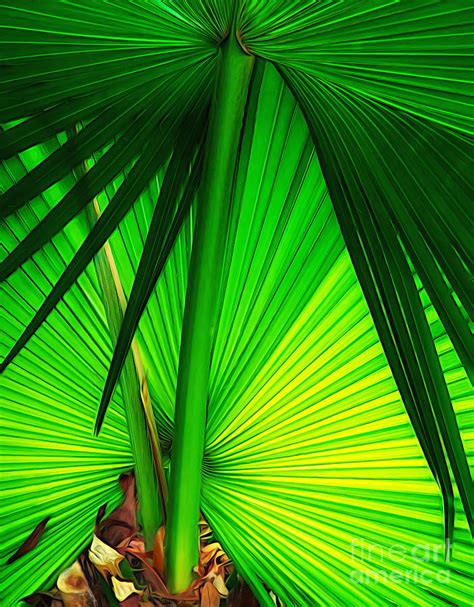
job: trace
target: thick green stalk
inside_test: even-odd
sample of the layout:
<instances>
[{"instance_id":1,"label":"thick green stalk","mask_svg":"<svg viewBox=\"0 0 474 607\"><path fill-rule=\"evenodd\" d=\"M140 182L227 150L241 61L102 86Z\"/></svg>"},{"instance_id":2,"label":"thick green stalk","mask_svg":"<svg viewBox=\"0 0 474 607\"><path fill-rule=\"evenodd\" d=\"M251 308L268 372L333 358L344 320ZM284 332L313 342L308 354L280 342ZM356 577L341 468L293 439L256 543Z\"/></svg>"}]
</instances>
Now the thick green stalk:
<instances>
[{"instance_id":1,"label":"thick green stalk","mask_svg":"<svg viewBox=\"0 0 474 607\"><path fill-rule=\"evenodd\" d=\"M216 307L223 259L233 180L240 142L245 107L254 60L241 49L234 32L223 43L220 52L219 65L206 145L206 153L199 196L184 315L177 386L175 417L175 432L172 455L168 520L166 534L166 563L168 588L175 593L185 590L192 580L192 569L198 561L198 524L200 513L201 480L212 344L217 311Z\"/></svg>"}]
</instances>

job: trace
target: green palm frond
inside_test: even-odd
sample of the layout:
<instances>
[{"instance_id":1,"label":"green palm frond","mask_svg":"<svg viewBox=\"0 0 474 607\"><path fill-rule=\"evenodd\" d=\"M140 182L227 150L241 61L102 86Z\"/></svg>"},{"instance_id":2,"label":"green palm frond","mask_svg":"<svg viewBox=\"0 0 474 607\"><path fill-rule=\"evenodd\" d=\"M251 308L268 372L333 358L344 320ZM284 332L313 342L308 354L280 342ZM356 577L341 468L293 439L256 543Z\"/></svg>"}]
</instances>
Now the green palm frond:
<instances>
[{"instance_id":1,"label":"green palm frond","mask_svg":"<svg viewBox=\"0 0 474 607\"><path fill-rule=\"evenodd\" d=\"M247 47L260 56L285 69L293 70L308 82L315 78L329 85L342 87L348 95L356 94L459 131L473 134L474 123L469 101L471 90L469 59L472 48L470 33L472 22L472 6L463 0L455 0L449 4L422 0L408 4L395 1L365 0L363 4L355 0L339 3L324 0L316 3L311 0L283 3L261 3L256 0L246 4L247 12L242 25L242 36Z\"/></svg>"},{"instance_id":2,"label":"green palm frond","mask_svg":"<svg viewBox=\"0 0 474 607\"><path fill-rule=\"evenodd\" d=\"M107 501L109 511L118 503L117 476L134 465L125 417L123 382L113 391L134 335L144 368L167 466L175 432L174 415L180 351L187 287L199 272L190 263L203 169L209 192L223 176L206 169L208 117L215 109L215 82L222 49L236 19L242 48L256 57L229 193L222 276L216 270L215 319L210 326L212 357L205 415L195 422L206 424L200 505L212 528L263 606L273 604L268 588L288 605L469 605L469 554L472 526L472 357L469 220L472 185L469 156L473 124L469 101L469 36L473 12L464 0L448 2L266 2L110 0L0 1L0 176L2 329L0 395L2 410L2 515L8 520L1 545L2 599L9 606L50 581L89 540L97 509ZM103 282L91 260L109 242L128 303L120 333L111 329L103 300ZM3 565L40 521L51 516L38 547L9 566ZM94 226L87 222L87 207L95 198L102 212ZM391 557L393 545L403 551L403 562ZM401 584L391 574L419 576ZM444 538L455 541L446 561Z\"/></svg>"}]
</instances>

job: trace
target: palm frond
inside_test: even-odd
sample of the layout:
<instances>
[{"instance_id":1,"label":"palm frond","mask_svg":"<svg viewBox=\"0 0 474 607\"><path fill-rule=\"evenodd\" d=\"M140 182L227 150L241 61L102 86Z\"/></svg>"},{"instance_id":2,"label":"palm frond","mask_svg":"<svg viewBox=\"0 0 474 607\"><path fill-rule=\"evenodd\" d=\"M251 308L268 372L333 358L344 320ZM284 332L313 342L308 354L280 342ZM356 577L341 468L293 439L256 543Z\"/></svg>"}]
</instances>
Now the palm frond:
<instances>
[{"instance_id":1,"label":"palm frond","mask_svg":"<svg viewBox=\"0 0 474 607\"><path fill-rule=\"evenodd\" d=\"M440 150L455 150L460 159L466 152L464 141L454 133L439 133L431 125L407 114L398 114L374 102L359 99L336 87L312 82L311 101L301 99L312 125L316 145L322 159L322 167L342 230L397 383L427 458L445 494L446 508L446 533L449 538L453 515L451 491L442 444L446 450L462 494L466 515L473 525L472 482L448 393L420 301L407 257L407 252L424 282L468 373L473 374L472 341L466 307L469 273L465 264L468 240L463 226L457 231L455 222L462 223L468 208L468 177L461 164L459 180L448 189L439 180L446 161ZM461 209L453 220L452 205ZM403 141L404 155L398 153ZM300 91L309 91L303 84ZM441 140L448 145L440 148Z\"/></svg>"},{"instance_id":2,"label":"palm frond","mask_svg":"<svg viewBox=\"0 0 474 607\"><path fill-rule=\"evenodd\" d=\"M462 132L473 133L474 123L470 105L470 70L472 7L464 0L441 3L425 0L409 3L393 1L366 0L362 5L356 0L337 3L325 0L316 3L312 0L282 3L265 3L252 0L246 4L246 15L242 27L242 39L250 50L284 68L297 71L301 76L313 78L362 96Z\"/></svg>"},{"instance_id":3,"label":"palm frond","mask_svg":"<svg viewBox=\"0 0 474 607\"><path fill-rule=\"evenodd\" d=\"M452 490L444 449L461 492L465 512L472 529L474 524L473 484L452 405L410 267L411 262L419 274L472 381L474 371L473 342L469 324L472 307L470 295L469 210L474 187L469 166L469 144L464 134L472 132L472 121L467 102L467 53L468 9L462 1L435 8L430 2L417 5L366 3L325 4L316 12L309 3L294 3L285 12L268 5L260 8L262 22L250 22L244 32L244 42L251 50L277 63L306 116L341 228L396 381L425 454L444 495L446 537L450 540L454 515Z\"/></svg>"}]
</instances>

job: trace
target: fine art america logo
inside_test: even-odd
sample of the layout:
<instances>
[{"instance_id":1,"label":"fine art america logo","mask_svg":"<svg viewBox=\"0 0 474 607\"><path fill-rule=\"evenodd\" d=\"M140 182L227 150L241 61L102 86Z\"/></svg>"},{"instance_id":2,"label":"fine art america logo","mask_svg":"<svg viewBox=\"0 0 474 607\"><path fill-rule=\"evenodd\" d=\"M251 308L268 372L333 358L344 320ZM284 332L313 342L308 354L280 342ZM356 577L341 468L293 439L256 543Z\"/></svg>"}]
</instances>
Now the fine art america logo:
<instances>
[{"instance_id":1,"label":"fine art america logo","mask_svg":"<svg viewBox=\"0 0 474 607\"><path fill-rule=\"evenodd\" d=\"M350 581L355 584L369 584L386 583L430 585L434 582L441 584L447 584L450 580L450 570L446 566L446 554L450 554L451 544L416 544L410 547L404 546L399 544L387 545L366 542L364 539L352 539L351 550L352 569L350 573Z\"/></svg>"}]
</instances>

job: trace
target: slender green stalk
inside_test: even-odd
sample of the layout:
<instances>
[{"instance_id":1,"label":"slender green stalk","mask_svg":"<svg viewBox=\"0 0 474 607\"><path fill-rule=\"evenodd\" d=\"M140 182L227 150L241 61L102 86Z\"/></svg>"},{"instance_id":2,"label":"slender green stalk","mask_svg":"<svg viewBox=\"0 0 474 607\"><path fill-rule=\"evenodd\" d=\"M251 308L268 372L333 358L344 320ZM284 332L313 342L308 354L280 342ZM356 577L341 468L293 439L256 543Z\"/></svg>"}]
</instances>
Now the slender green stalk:
<instances>
[{"instance_id":1,"label":"slender green stalk","mask_svg":"<svg viewBox=\"0 0 474 607\"><path fill-rule=\"evenodd\" d=\"M141 402L143 409L151 452L152 452L156 478L158 482L158 486L163 522L166 522L168 492L166 476L164 470L161 447L146 377L139 348L135 338L131 346L135 374L138 381ZM127 303L126 298L114 258L110 243L106 242L101 253L103 257L102 265L96 263L96 268L101 274L100 281L111 285L113 280L116 296L111 297L118 300L119 306L114 305L115 310L114 315L119 323L118 331L120 330ZM100 215L100 210L96 199L94 199L94 211L97 219ZM145 486L151 487L145 475ZM158 530L154 527L154 533Z\"/></svg>"},{"instance_id":2,"label":"slender green stalk","mask_svg":"<svg viewBox=\"0 0 474 607\"><path fill-rule=\"evenodd\" d=\"M175 417L175 434L172 453L169 510L166 538L166 562L168 587L173 592L183 591L192 581L192 569L198 561L198 525L200 510L201 479L211 354L219 286L233 180L240 140L245 107L254 59L243 52L233 31L221 46L219 65L206 145L206 154L199 197L185 308L179 364Z\"/></svg>"},{"instance_id":3,"label":"slender green stalk","mask_svg":"<svg viewBox=\"0 0 474 607\"><path fill-rule=\"evenodd\" d=\"M146 549L153 549L155 535L162 521L161 503L164 516L165 510L163 491L159 483L160 476L158 468L162 460L158 462L156 452L160 453L156 429L150 426L146 407L150 405L143 393L147 394L146 382L137 345L135 341L126 362L120 379L131 446L134 459L134 466L140 510L140 516ZM110 244L107 242L95 258L95 264L106 312L107 321L112 339L116 339L119 332L126 303L125 294L118 274ZM100 211L96 198L87 208L87 218L90 225L94 225L100 215ZM87 171L87 164L84 162L84 170Z\"/></svg>"}]
</instances>

